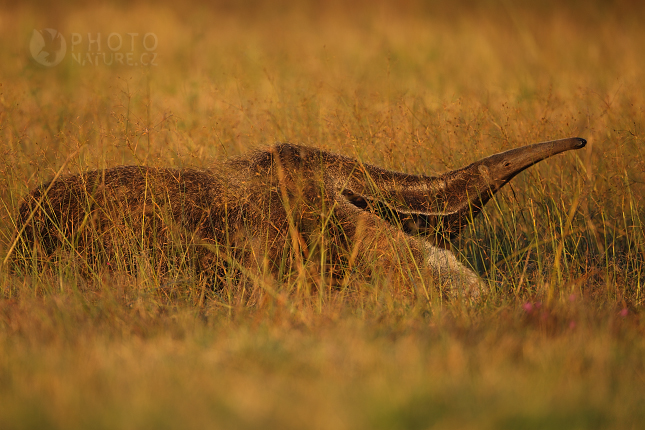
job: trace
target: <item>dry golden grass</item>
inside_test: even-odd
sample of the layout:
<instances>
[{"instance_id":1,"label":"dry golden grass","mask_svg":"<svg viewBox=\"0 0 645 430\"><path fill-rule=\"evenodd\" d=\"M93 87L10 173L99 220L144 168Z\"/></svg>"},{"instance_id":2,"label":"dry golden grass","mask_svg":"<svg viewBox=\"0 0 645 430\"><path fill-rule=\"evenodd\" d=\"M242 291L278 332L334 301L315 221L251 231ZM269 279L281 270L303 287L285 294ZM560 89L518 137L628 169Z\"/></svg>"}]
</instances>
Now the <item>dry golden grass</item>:
<instances>
[{"instance_id":1,"label":"dry golden grass","mask_svg":"<svg viewBox=\"0 0 645 430\"><path fill-rule=\"evenodd\" d=\"M552 4L469 2L456 6L411 1L403 5L362 3L262 2L204 4L103 6L83 2L57 7L32 3L3 6L0 19L0 191L0 258L8 254L20 197L63 167L63 174L133 162L161 166L207 166L220 159L278 141L299 142L350 155L387 168L425 174L457 168L489 154L533 142L577 135L589 140L586 149L549 159L515 178L455 245L455 252L491 284L491 294L480 304L419 300L401 292L411 286L388 283L387 276L337 292L299 285L274 285L276 293L250 305L223 291L204 300L194 278L162 284L144 266L138 274L104 272L88 283L72 261L27 278L10 274L5 266L0 269L0 428L564 428L639 428L645 418L645 325L642 320L645 254L644 205L645 8L636 2ZM68 60L53 68L42 67L29 57L31 30L47 27L70 33L156 33L158 67L82 66Z\"/></svg>"}]
</instances>

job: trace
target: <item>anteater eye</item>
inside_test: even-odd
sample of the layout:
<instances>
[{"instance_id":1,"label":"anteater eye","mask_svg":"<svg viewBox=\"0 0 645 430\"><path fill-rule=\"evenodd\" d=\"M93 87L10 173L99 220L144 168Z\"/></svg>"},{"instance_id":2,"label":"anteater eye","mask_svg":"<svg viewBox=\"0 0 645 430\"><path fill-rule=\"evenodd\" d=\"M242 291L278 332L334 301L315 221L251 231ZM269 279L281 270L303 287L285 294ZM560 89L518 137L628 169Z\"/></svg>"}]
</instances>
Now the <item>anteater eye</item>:
<instances>
[{"instance_id":1,"label":"anteater eye","mask_svg":"<svg viewBox=\"0 0 645 430\"><path fill-rule=\"evenodd\" d=\"M506 162L504 165L504 167L509 167L511 164L511 162Z\"/></svg>"}]
</instances>

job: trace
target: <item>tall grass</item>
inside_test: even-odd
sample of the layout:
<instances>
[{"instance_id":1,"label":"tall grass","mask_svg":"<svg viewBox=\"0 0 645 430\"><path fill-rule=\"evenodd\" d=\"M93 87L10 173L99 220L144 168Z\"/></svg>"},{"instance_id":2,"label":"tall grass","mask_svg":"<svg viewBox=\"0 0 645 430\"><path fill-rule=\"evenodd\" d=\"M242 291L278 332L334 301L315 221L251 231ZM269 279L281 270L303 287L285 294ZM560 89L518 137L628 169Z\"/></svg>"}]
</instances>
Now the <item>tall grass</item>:
<instances>
[{"instance_id":1,"label":"tall grass","mask_svg":"<svg viewBox=\"0 0 645 430\"><path fill-rule=\"evenodd\" d=\"M445 300L431 288L425 296L405 277L383 271L371 279L348 277L342 288L332 288L314 261L306 261L279 280L262 271L241 287L234 272L223 275L225 288L209 291L178 246L177 267L160 279L155 255L132 237L136 270L126 270L124 255L115 260L119 270L109 270L67 254L45 270L16 275L0 267L0 428L196 428L213 427L236 428L638 428L643 419L644 351L642 313L645 259L643 122L645 53L644 11L640 4L599 2L541 6L487 2L449 5L411 1L405 4L266 2L103 6L81 1L56 8L36 2L4 6L0 15L0 40L24 40L0 45L0 258L7 255L15 234L18 204L27 191L53 177L121 164L179 167L202 166L286 139L341 153L387 168L419 174L440 173L521 144L571 136L588 138L587 148L548 159L518 176L491 202L454 246L454 252L484 278L492 290L479 304ZM29 58L28 41L34 28L54 27L64 34L154 32L158 38L158 67L83 66L70 61L45 69Z\"/></svg>"}]
</instances>

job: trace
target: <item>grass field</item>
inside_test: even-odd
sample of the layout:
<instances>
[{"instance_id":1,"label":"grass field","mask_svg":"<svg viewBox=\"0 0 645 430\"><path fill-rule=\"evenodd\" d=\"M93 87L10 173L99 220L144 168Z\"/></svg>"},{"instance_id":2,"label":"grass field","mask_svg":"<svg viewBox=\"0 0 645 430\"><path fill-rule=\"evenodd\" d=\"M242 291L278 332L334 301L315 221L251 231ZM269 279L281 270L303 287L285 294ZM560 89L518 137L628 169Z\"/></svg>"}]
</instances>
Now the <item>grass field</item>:
<instances>
[{"instance_id":1,"label":"grass field","mask_svg":"<svg viewBox=\"0 0 645 430\"><path fill-rule=\"evenodd\" d=\"M382 167L419 174L434 174L457 168L488 155L528 143L573 136L587 138L587 148L548 159L513 179L454 246L454 252L490 285L490 292L477 304L438 299L422 300L399 292L411 286L380 279L354 286L351 292L277 285L277 294L251 304L232 298L199 300L201 290L191 278L168 289L148 270L135 274L107 272L88 283L71 265L26 277L10 274L7 265L0 267L0 429L148 428L523 429L642 428L645 420L645 323L643 316L645 277L645 9L639 2L573 2L569 4L483 1L450 6L439 2L368 3L260 1L200 3L189 0L174 4L102 6L80 1L56 7L40 2L3 5L0 11L0 256L3 261L12 243L20 197L52 176L123 164L206 167L221 159L280 141L300 142L356 157ZM53 68L32 60L29 48L33 29L56 28L67 40L67 56ZM106 64L114 52L154 61L157 65Z\"/></svg>"}]
</instances>

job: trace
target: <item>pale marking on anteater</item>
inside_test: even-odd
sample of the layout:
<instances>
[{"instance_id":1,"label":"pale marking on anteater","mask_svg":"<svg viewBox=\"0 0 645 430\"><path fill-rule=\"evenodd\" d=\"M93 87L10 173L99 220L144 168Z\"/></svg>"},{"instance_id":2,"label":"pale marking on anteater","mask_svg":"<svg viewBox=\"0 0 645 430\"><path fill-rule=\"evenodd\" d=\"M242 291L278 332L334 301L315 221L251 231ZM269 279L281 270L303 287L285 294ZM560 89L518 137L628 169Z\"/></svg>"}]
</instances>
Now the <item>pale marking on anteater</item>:
<instances>
[{"instance_id":1,"label":"pale marking on anteater","mask_svg":"<svg viewBox=\"0 0 645 430\"><path fill-rule=\"evenodd\" d=\"M483 284L478 276L459 262L449 250L450 244L500 188L520 172L541 160L562 152L585 147L586 139L568 138L529 145L490 156L467 166L435 177L394 172L366 164L354 159L314 148L286 143L242 157L232 158L210 169L176 169L135 166L124 166L61 177L37 187L25 197L20 207L16 224L18 232L5 261L14 253L13 261L28 265L30 261L47 261L61 246L107 265L127 256L128 244L137 249L168 248L171 244L193 250L191 257L199 271L213 272L234 261L241 267L270 267L274 273L324 254L323 263L335 271L366 261L385 269L401 267L402 262L411 263L429 284L443 284L462 294L478 294Z\"/></svg>"}]
</instances>

